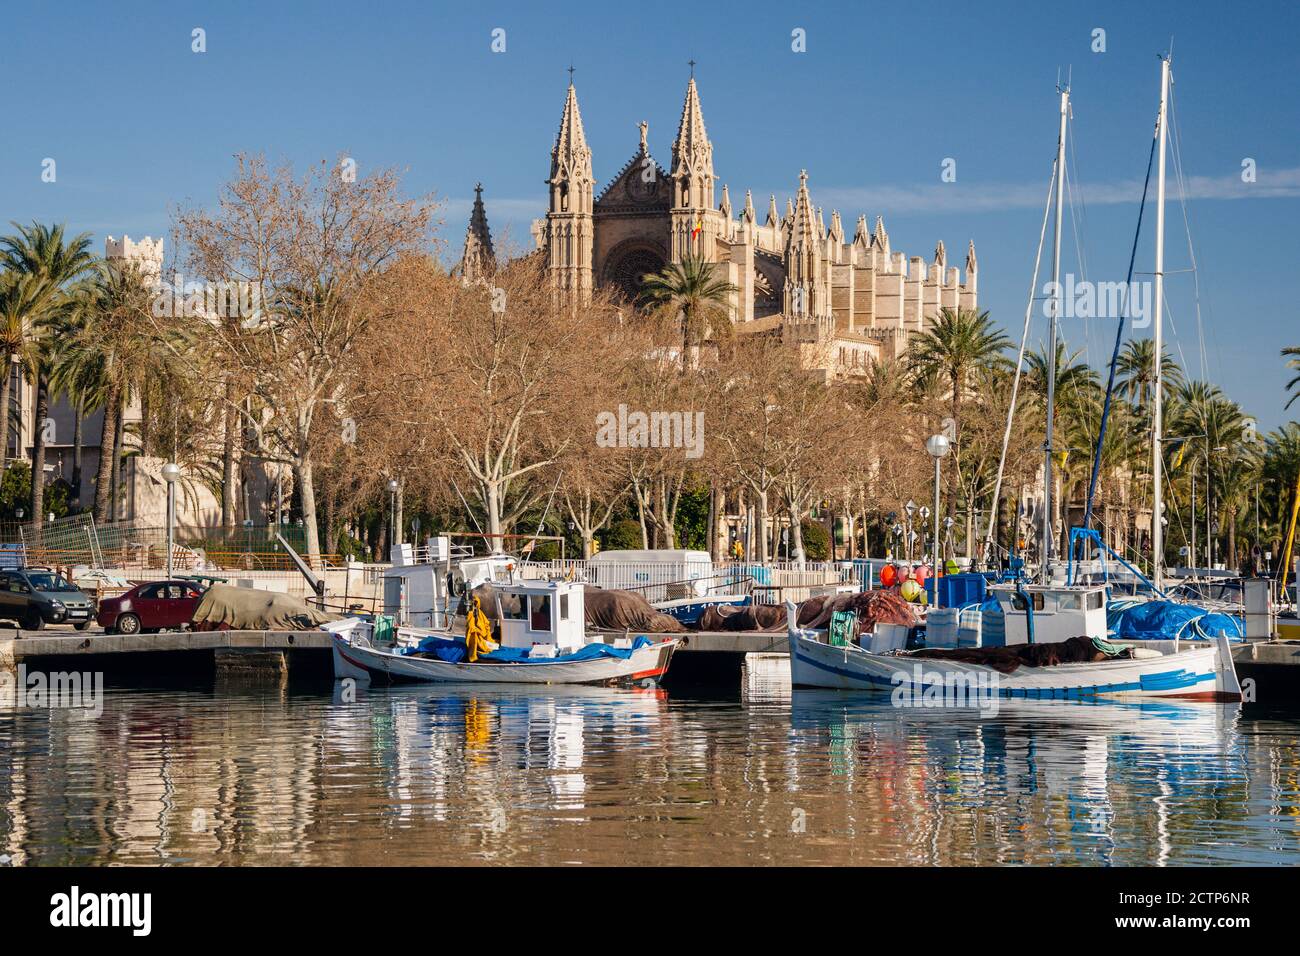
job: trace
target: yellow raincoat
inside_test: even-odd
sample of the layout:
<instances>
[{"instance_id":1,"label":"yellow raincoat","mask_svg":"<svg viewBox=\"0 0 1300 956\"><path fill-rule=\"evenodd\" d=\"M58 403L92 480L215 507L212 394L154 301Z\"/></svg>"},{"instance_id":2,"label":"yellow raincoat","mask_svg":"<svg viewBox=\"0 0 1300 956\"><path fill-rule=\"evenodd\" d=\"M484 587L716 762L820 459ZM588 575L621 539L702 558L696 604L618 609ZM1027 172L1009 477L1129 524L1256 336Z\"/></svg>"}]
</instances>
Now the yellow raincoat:
<instances>
[{"instance_id":1,"label":"yellow raincoat","mask_svg":"<svg viewBox=\"0 0 1300 956\"><path fill-rule=\"evenodd\" d=\"M467 614L466 632L467 660L472 663L477 661L479 653L488 653L496 649L497 645L491 640L491 630L487 617L481 609L481 601L476 595L473 599L473 605Z\"/></svg>"}]
</instances>

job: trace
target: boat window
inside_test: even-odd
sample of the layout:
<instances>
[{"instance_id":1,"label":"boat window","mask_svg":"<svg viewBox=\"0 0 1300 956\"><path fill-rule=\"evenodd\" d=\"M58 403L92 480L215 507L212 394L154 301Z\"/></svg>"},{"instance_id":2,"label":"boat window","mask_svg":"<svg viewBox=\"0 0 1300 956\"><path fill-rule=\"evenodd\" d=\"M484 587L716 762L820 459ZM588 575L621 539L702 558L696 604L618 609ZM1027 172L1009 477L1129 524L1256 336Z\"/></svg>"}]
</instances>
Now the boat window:
<instances>
[{"instance_id":1,"label":"boat window","mask_svg":"<svg viewBox=\"0 0 1300 956\"><path fill-rule=\"evenodd\" d=\"M507 619L516 620L525 619L523 595L503 593L499 597L502 616Z\"/></svg>"},{"instance_id":2,"label":"boat window","mask_svg":"<svg viewBox=\"0 0 1300 956\"><path fill-rule=\"evenodd\" d=\"M569 620L569 596L566 594L561 594L559 601L559 616L560 620L565 621Z\"/></svg>"},{"instance_id":3,"label":"boat window","mask_svg":"<svg viewBox=\"0 0 1300 956\"><path fill-rule=\"evenodd\" d=\"M530 616L529 629L535 631L551 631L551 608L549 595L529 595Z\"/></svg>"},{"instance_id":4,"label":"boat window","mask_svg":"<svg viewBox=\"0 0 1300 956\"><path fill-rule=\"evenodd\" d=\"M1082 595L1075 593L1070 593L1061 593L1058 597L1058 608L1061 610L1080 610L1082 607L1081 599Z\"/></svg>"},{"instance_id":5,"label":"boat window","mask_svg":"<svg viewBox=\"0 0 1300 956\"><path fill-rule=\"evenodd\" d=\"M1095 610L1100 609L1104 604L1104 597L1103 592L1098 591L1088 594L1088 610Z\"/></svg>"},{"instance_id":6,"label":"boat window","mask_svg":"<svg viewBox=\"0 0 1300 956\"><path fill-rule=\"evenodd\" d=\"M1032 595L1033 599L1033 606L1034 610L1039 611L1043 610L1045 606L1044 601L1044 597L1042 593L1035 593Z\"/></svg>"}]
</instances>

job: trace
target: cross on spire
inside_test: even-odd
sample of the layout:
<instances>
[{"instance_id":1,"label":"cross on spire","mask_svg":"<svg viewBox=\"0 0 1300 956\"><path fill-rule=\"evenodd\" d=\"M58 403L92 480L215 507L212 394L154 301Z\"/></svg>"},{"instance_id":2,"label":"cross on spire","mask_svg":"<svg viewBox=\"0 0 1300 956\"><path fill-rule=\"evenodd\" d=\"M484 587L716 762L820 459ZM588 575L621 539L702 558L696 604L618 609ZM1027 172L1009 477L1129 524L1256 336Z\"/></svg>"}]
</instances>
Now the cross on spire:
<instances>
[{"instance_id":1,"label":"cross on spire","mask_svg":"<svg viewBox=\"0 0 1300 956\"><path fill-rule=\"evenodd\" d=\"M567 72L569 73L570 85L573 85L573 76L575 69L572 63Z\"/></svg>"},{"instance_id":2,"label":"cross on spire","mask_svg":"<svg viewBox=\"0 0 1300 956\"><path fill-rule=\"evenodd\" d=\"M695 59L690 59L688 63L691 73L692 79L694 75L694 70L696 63Z\"/></svg>"}]
</instances>

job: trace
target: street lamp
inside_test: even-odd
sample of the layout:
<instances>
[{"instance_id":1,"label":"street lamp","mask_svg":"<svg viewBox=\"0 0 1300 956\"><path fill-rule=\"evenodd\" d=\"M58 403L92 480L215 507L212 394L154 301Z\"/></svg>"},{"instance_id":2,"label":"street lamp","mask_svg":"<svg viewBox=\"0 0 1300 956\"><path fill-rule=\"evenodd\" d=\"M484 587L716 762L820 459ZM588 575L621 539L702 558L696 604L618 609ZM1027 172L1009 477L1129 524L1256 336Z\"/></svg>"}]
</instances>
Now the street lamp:
<instances>
[{"instance_id":1,"label":"street lamp","mask_svg":"<svg viewBox=\"0 0 1300 956\"><path fill-rule=\"evenodd\" d=\"M911 534L912 520L917 510L917 506L913 500L909 499L906 504L904 510L906 514L906 523L908 531L908 544L906 556L909 563L912 559L911 542L914 536Z\"/></svg>"},{"instance_id":2,"label":"street lamp","mask_svg":"<svg viewBox=\"0 0 1300 956\"><path fill-rule=\"evenodd\" d=\"M167 484L167 542L166 565L166 577L170 580L173 575L174 528L175 518L175 483L180 476L181 470L177 464L170 462L163 466L161 473Z\"/></svg>"},{"instance_id":3,"label":"street lamp","mask_svg":"<svg viewBox=\"0 0 1300 956\"><path fill-rule=\"evenodd\" d=\"M388 488L390 492L390 558L392 549L397 542L396 513L396 496L399 485L398 480L394 478L389 480L388 484Z\"/></svg>"},{"instance_id":4,"label":"street lamp","mask_svg":"<svg viewBox=\"0 0 1300 956\"><path fill-rule=\"evenodd\" d=\"M947 436L940 432L931 436L926 442L926 450L934 460L935 468L934 497L934 507L933 511L935 551L934 568L934 606L939 607L938 569L940 561L939 529L941 504L940 499L941 460L948 455L951 449L951 443Z\"/></svg>"}]
</instances>

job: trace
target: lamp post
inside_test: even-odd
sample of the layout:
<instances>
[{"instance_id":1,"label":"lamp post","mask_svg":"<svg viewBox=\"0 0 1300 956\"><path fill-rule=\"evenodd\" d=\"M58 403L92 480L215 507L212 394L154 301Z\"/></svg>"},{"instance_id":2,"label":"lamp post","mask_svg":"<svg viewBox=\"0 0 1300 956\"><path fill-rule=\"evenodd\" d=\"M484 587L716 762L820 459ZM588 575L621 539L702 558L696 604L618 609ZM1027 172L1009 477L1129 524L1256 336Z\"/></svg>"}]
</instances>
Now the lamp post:
<instances>
[{"instance_id":1,"label":"lamp post","mask_svg":"<svg viewBox=\"0 0 1300 956\"><path fill-rule=\"evenodd\" d=\"M390 494L390 560L392 549L397 542L396 515L396 496L399 485L398 480L394 478L389 480L388 487Z\"/></svg>"},{"instance_id":2,"label":"lamp post","mask_svg":"<svg viewBox=\"0 0 1300 956\"><path fill-rule=\"evenodd\" d=\"M940 501L941 461L951 451L951 443L947 436L940 432L931 436L926 442L926 450L934 460L935 468L934 497L934 507L933 511L935 552L934 569L934 606L939 607L938 569L940 561L939 529L941 505Z\"/></svg>"},{"instance_id":3,"label":"lamp post","mask_svg":"<svg viewBox=\"0 0 1300 956\"><path fill-rule=\"evenodd\" d=\"M175 518L175 483L181 474L181 470L177 464L170 462L163 466L161 473L167 484L167 532L166 577L170 580L173 575L174 528Z\"/></svg>"},{"instance_id":4,"label":"lamp post","mask_svg":"<svg viewBox=\"0 0 1300 956\"><path fill-rule=\"evenodd\" d=\"M906 558L909 563L912 559L911 542L913 540L912 527L912 519L916 512L917 507L914 501L909 499L904 508L906 519L907 533L908 531Z\"/></svg>"}]
</instances>

